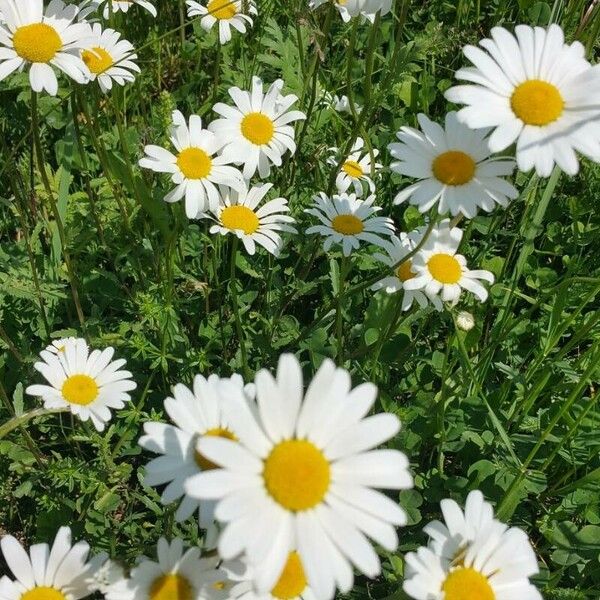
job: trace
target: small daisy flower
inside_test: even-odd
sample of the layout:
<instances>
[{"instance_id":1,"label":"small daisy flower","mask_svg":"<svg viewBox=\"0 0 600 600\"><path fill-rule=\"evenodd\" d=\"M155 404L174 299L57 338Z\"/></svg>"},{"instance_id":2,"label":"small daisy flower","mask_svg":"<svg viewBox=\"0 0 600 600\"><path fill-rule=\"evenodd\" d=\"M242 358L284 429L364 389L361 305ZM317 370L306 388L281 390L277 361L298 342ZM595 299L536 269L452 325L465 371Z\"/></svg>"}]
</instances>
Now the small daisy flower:
<instances>
[{"instance_id":1,"label":"small daisy flower","mask_svg":"<svg viewBox=\"0 0 600 600\"><path fill-rule=\"evenodd\" d=\"M223 403L218 384L219 379L215 374L205 378L198 374L194 379L192 390L182 384L174 385L173 396L165 399L164 408L174 425L154 421L144 423L144 434L138 442L143 448L160 456L150 461L145 468L144 484L148 486L166 486L160 499L165 505L182 498L175 515L175 519L180 522L187 519L198 509L202 529L209 529L214 523L214 502L200 502L185 493L184 483L190 476L216 467L196 449L198 440L203 436L217 436L229 439L237 439L223 412ZM244 386L241 376L235 374L231 379L232 384L240 387L249 399L254 399L253 385Z\"/></svg>"},{"instance_id":2,"label":"small daisy flower","mask_svg":"<svg viewBox=\"0 0 600 600\"><path fill-rule=\"evenodd\" d=\"M214 156L223 144L212 131L203 128L201 118L195 114L190 117L188 126L182 113L176 109L173 113L173 125L171 129L171 141L178 154L174 154L160 146L150 145L145 147L146 156L139 161L140 166L161 173L172 173L171 180L177 187L164 197L165 202L176 202L185 197L185 211L189 219L198 218L200 214L209 209L216 210L220 197L216 184L239 190L245 186L240 171L229 164L231 160L221 155Z\"/></svg>"},{"instance_id":3,"label":"small daisy flower","mask_svg":"<svg viewBox=\"0 0 600 600\"><path fill-rule=\"evenodd\" d=\"M135 74L141 72L138 66L134 61L138 58L130 41L120 39L120 33L110 28L103 31L99 23L95 23L92 28L94 38L82 52L81 57L91 73L90 77L92 81L97 80L101 89L105 93L112 89L113 81L122 86L127 82L134 82Z\"/></svg>"},{"instance_id":4,"label":"small daisy flower","mask_svg":"<svg viewBox=\"0 0 600 600\"><path fill-rule=\"evenodd\" d=\"M475 325L475 319L472 313L465 311L460 311L456 318L456 323L459 329L467 332L473 329Z\"/></svg>"},{"instance_id":5,"label":"small daisy flower","mask_svg":"<svg viewBox=\"0 0 600 600\"><path fill-rule=\"evenodd\" d=\"M336 186L339 194L346 192L352 186L355 196L360 197L364 194L365 183L370 191L373 194L376 188L371 176L383 166L377 162L372 165L370 151L364 149L364 140L359 137L354 144L349 155L342 164L339 172L336 178ZM332 156L326 161L333 166L337 166L338 162L339 149L334 147L330 149ZM376 158L380 152L376 149L373 149L373 157Z\"/></svg>"},{"instance_id":6,"label":"small daisy flower","mask_svg":"<svg viewBox=\"0 0 600 600\"><path fill-rule=\"evenodd\" d=\"M74 5L66 5L60 0L52 0L45 13L43 0L28 0L24 2L17 0L0 0L0 10L4 16L4 21L0 26L0 81L16 70L22 71L29 64L29 78L32 91L39 92L45 90L51 95L56 96L58 89L58 82L53 67L57 67L78 83L87 83L89 76L89 70L79 55L79 49L85 46L90 35L89 24L75 22L79 9Z\"/></svg>"},{"instance_id":7,"label":"small daisy flower","mask_svg":"<svg viewBox=\"0 0 600 600\"><path fill-rule=\"evenodd\" d=\"M226 574L217 568L219 557L201 558L200 549L196 547L190 548L184 552L184 542L177 537L169 543L165 538L160 538L157 545L157 553L158 563L143 556L128 578L124 578L110 586L105 593L106 600L214 600L222 598L219 585L214 584L226 579Z\"/></svg>"},{"instance_id":8,"label":"small daisy flower","mask_svg":"<svg viewBox=\"0 0 600 600\"><path fill-rule=\"evenodd\" d=\"M263 94L263 82L257 77L253 77L251 92L243 91L236 87L229 88L229 93L235 104L235 108L219 102L213 107L214 111L223 117L212 122L209 127L224 143L222 154L229 160L239 165L244 165L243 175L248 181L257 171L262 179L270 174L271 165L280 166L285 152L295 153L296 147L294 136L294 130L290 123L307 118L305 114L296 110L288 110L298 100L295 95L282 95L283 80L276 80L269 88L267 92Z\"/></svg>"},{"instance_id":9,"label":"small daisy flower","mask_svg":"<svg viewBox=\"0 0 600 600\"><path fill-rule=\"evenodd\" d=\"M431 233L426 243L413 258L411 268L416 276L404 282L404 288L408 290L422 290L430 297L440 294L442 301L446 301L454 305L458 302L463 288L471 292L482 302L487 301L488 293L486 289L478 280L484 280L491 284L495 281L492 272L484 270L469 270L464 256L456 253L462 239L463 231L456 227L450 228L450 221L446 219L439 224Z\"/></svg>"},{"instance_id":10,"label":"small daisy flower","mask_svg":"<svg viewBox=\"0 0 600 600\"><path fill-rule=\"evenodd\" d=\"M458 118L472 128L493 127L494 131L487 142L492 153L504 150L516 141L516 156L519 169L526 172L534 168L539 176L546 177L550 175L555 163L568 174L572 175L578 172L579 164L576 151L600 163L600 114L597 99L600 94L600 70L586 61L584 46L580 43L565 44L563 30L554 24L547 29L520 25L515 28L515 36L500 26L492 29L491 38L479 41L484 50L470 45L464 48L464 53L474 66L458 70L455 77L470 83L450 88L446 93L447 100L467 106L459 111Z\"/></svg>"},{"instance_id":11,"label":"small daisy flower","mask_svg":"<svg viewBox=\"0 0 600 600\"><path fill-rule=\"evenodd\" d=\"M406 577L403 586L405 592L417 600L463 600L468 597L480 600L512 600L516 598L527 600L541 600L542 596L528 579L539 571L534 551L525 532L515 527L511 528L493 518L493 509L483 498L482 492L474 491L468 495L464 513L453 500L448 499L441 501L445 522L434 521L423 529L430 537L430 544L406 555Z\"/></svg>"},{"instance_id":12,"label":"small daisy flower","mask_svg":"<svg viewBox=\"0 0 600 600\"><path fill-rule=\"evenodd\" d=\"M73 545L71 539L71 531L69 527L60 527L51 548L45 543L31 546L28 553L15 538L9 535L2 537L0 545L6 563L15 579L14 581L7 576L0 577L0 600L79 600L95 592L87 582L106 560L106 554L98 555L88 562L89 546L86 541L79 541Z\"/></svg>"},{"instance_id":13,"label":"small daisy flower","mask_svg":"<svg viewBox=\"0 0 600 600\"><path fill-rule=\"evenodd\" d=\"M219 554L225 561L243 554L255 571L255 584L259 593L271 592L281 577L292 550L296 549L308 583L318 598L333 598L336 586L346 594L353 586L352 565L371 578L380 573L379 557L367 537L391 552L398 544L396 526L406 524L406 514L399 505L374 488L407 489L413 486L405 455L394 449L377 450L373 448L397 435L401 424L394 414L382 414L366 417L375 402L378 388L367 382L352 390L349 373L325 359L304 395L301 365L293 355L285 354L279 360L276 379L264 368L255 375L257 406L251 407L238 389L223 382L227 414L240 442L214 438L200 439L198 447L203 454L223 468L195 475L186 484L187 493L198 498L218 500L215 516L226 524L218 543Z\"/></svg>"},{"instance_id":14,"label":"small daisy flower","mask_svg":"<svg viewBox=\"0 0 600 600\"><path fill-rule=\"evenodd\" d=\"M122 12L127 13L132 5L139 5L147 11L154 17L158 16L155 6L147 0L112 0L112 13ZM103 14L104 19L108 19L110 16L111 8L108 3L110 0L97 0L98 5L105 3Z\"/></svg>"},{"instance_id":15,"label":"small daisy flower","mask_svg":"<svg viewBox=\"0 0 600 600\"><path fill-rule=\"evenodd\" d=\"M76 343L78 338L71 336L70 337L53 340L44 350L57 354L64 352L65 348L67 344Z\"/></svg>"},{"instance_id":16,"label":"small daisy flower","mask_svg":"<svg viewBox=\"0 0 600 600\"><path fill-rule=\"evenodd\" d=\"M341 244L344 256L349 256L352 251L358 249L361 241L367 242L385 248L386 243L381 236L392 236L395 230L392 220L386 217L373 216L382 208L374 206L375 196L371 195L364 200L358 200L354 194L347 194L333 195L330 199L325 193L321 192L314 199L315 203L313 207L304 211L317 217L322 224L310 227L306 230L307 234L317 233L325 237L324 248L327 252L333 244Z\"/></svg>"},{"instance_id":17,"label":"small daisy flower","mask_svg":"<svg viewBox=\"0 0 600 600\"><path fill-rule=\"evenodd\" d=\"M403 291L402 304L402 310L406 311L410 309L414 301L423 309L430 303L438 310L442 310L443 306L438 296L429 297L421 290L410 290L405 288L404 283L415 277L416 273L412 271L412 260L408 259L397 267L392 275L388 275L371 287L374 291L383 289L389 294L393 294L401 290ZM390 238L390 242L385 244L386 254L374 253L374 258L388 266L393 267L416 247L422 238L425 229L424 227L407 234L402 232L399 237L394 235Z\"/></svg>"},{"instance_id":18,"label":"small daisy flower","mask_svg":"<svg viewBox=\"0 0 600 600\"><path fill-rule=\"evenodd\" d=\"M361 16L373 22L375 15L371 13L371 4L370 0L334 0L333 2L341 17L345 23L349 22L353 17ZM313 10L324 4L329 3L331 0L309 0L309 8Z\"/></svg>"},{"instance_id":19,"label":"small daisy flower","mask_svg":"<svg viewBox=\"0 0 600 600\"><path fill-rule=\"evenodd\" d=\"M246 34L246 26L252 27L253 21L250 15L257 15L256 3L252 0L209 0L206 6L193 0L188 0L186 3L188 7L187 13L190 18L203 15L200 21L201 27L206 31L210 31L215 24L218 23L219 35L220 44L224 44L230 41L232 37L231 30L232 27L242 34Z\"/></svg>"},{"instance_id":20,"label":"small daisy flower","mask_svg":"<svg viewBox=\"0 0 600 600\"><path fill-rule=\"evenodd\" d=\"M497 203L506 208L510 199L518 198L518 190L501 177L511 175L516 165L512 159L491 159L487 143L488 129L473 130L458 121L456 112L446 114L445 128L431 121L423 113L417 116L423 132L404 126L397 134L400 143L389 144L388 148L393 157L398 159L389 166L395 172L420 179L417 183L411 185L396 195L394 203L399 204L409 199L411 204L416 205L422 213L437 204L438 214L462 214L468 218L474 218L479 207L490 213Z\"/></svg>"},{"instance_id":21,"label":"small daisy flower","mask_svg":"<svg viewBox=\"0 0 600 600\"><path fill-rule=\"evenodd\" d=\"M265 203L258 207L273 185L269 183L252 187L250 190L223 194L221 202L213 213L217 224L210 227L210 233L235 234L243 243L247 253L254 256L256 249L256 243L262 246L270 253L277 256L281 249L283 242L279 232L298 233L292 225L296 221L287 214L289 210L286 198L276 198Z\"/></svg>"},{"instance_id":22,"label":"small daisy flower","mask_svg":"<svg viewBox=\"0 0 600 600\"><path fill-rule=\"evenodd\" d=\"M102 350L94 350L90 353L85 339L78 339L74 341L66 341L63 347L55 350L45 350L40 353L42 360L34 364L34 368L41 373L50 385L31 385L26 389L26 393L43 398L45 409L67 408L84 422L90 419L98 431L103 431L107 422L111 419L110 408L121 409L131 398L128 392L136 388L131 372L120 369L127 363L123 358L111 362L115 350L111 347Z\"/></svg>"}]
</instances>

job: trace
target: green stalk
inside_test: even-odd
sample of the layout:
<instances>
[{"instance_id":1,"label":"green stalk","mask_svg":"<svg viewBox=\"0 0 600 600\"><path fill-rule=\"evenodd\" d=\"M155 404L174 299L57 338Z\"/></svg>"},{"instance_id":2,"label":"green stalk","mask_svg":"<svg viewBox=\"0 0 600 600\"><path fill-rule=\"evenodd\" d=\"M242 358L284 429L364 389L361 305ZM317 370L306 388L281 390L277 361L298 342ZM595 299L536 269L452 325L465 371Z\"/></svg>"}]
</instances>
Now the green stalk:
<instances>
[{"instance_id":1,"label":"green stalk","mask_svg":"<svg viewBox=\"0 0 600 600\"><path fill-rule=\"evenodd\" d=\"M351 267L348 257L343 254L340 264L337 299L336 302L336 318L337 360L338 365L343 365L343 344L344 340L343 329L343 294L347 276Z\"/></svg>"},{"instance_id":2,"label":"green stalk","mask_svg":"<svg viewBox=\"0 0 600 600\"><path fill-rule=\"evenodd\" d=\"M0 426L0 440L4 438L7 434L31 420L37 417L42 416L66 412L70 409L66 408L59 408L53 409L37 408L22 415L13 417L7 422Z\"/></svg>"},{"instance_id":3,"label":"green stalk","mask_svg":"<svg viewBox=\"0 0 600 600\"><path fill-rule=\"evenodd\" d=\"M230 290L232 298L232 307L234 315L236 331L238 339L242 360L242 364L245 381L250 381L250 374L247 353L239 309L239 302L237 290L236 267L236 260L239 240L236 235L233 240L231 252L230 273Z\"/></svg>"}]
</instances>

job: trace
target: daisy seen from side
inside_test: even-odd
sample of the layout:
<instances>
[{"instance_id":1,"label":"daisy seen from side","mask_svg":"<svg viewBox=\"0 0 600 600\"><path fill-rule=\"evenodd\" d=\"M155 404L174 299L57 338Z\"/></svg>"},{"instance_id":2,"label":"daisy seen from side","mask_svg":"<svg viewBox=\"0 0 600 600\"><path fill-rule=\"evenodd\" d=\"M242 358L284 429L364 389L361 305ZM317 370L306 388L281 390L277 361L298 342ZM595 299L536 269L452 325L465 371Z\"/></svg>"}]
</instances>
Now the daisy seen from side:
<instances>
[{"instance_id":1,"label":"daisy seen from side","mask_svg":"<svg viewBox=\"0 0 600 600\"><path fill-rule=\"evenodd\" d=\"M141 7L151 14L153 18L157 16L157 10L153 3L147 0L96 0L98 5L104 4L103 15L103 19L109 19L111 11L114 13L120 12L127 13L132 6L137 5ZM113 6L108 6L110 1Z\"/></svg>"},{"instance_id":2,"label":"daisy seen from side","mask_svg":"<svg viewBox=\"0 0 600 600\"><path fill-rule=\"evenodd\" d=\"M190 18L201 16L200 25L205 31L209 31L218 23L219 37L220 43L224 44L228 42L232 39L232 28L242 34L246 33L247 27L252 27L253 23L252 16L257 15L256 3L252 0L209 0L205 5L199 2L192 0L187 0L187 13Z\"/></svg>"},{"instance_id":3,"label":"daisy seen from side","mask_svg":"<svg viewBox=\"0 0 600 600\"><path fill-rule=\"evenodd\" d=\"M375 190L375 184L372 178L375 173L381 169L382 165L371 160L376 159L379 153L377 149L372 149L373 157L369 150L365 148L364 140L358 137L351 150L351 152L341 165L340 170L336 177L336 186L339 193L343 193L348 191L352 186L352 190L357 197L363 196L366 187L373 194ZM334 147L330 149L331 155L326 162L333 166L337 166L338 162L339 149Z\"/></svg>"},{"instance_id":4,"label":"daisy seen from side","mask_svg":"<svg viewBox=\"0 0 600 600\"><path fill-rule=\"evenodd\" d=\"M72 341L67 339L62 347L57 347L53 350L44 350L39 354L42 360L35 363L34 368L42 374L50 385L29 385L25 390L27 394L42 397L46 409L66 408L83 421L90 419L98 431L103 431L107 422L111 419L110 409L122 409L131 398L129 392L137 387L130 372L121 369L126 363L125 359L112 360L115 350L111 347L90 352L86 340L79 338Z\"/></svg>"}]
</instances>

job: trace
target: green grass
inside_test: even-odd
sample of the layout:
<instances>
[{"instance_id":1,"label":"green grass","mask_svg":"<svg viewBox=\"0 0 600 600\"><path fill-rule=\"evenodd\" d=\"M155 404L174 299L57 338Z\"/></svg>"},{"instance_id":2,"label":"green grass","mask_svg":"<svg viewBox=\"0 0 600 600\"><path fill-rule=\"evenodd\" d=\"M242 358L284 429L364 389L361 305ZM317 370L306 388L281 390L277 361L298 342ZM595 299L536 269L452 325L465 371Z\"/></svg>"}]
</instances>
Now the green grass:
<instances>
[{"instance_id":1,"label":"green grass","mask_svg":"<svg viewBox=\"0 0 600 600\"><path fill-rule=\"evenodd\" d=\"M326 7L312 12L304 0L259 2L260 15L250 33L219 49L214 31L206 36L195 21L181 28L178 3L162 0L156 22L140 11L114 17L114 25L138 48L142 73L135 83L104 97L96 88L61 83L59 98L38 98L43 156L35 157L30 94L25 74L0 82L0 400L0 424L40 406L22 390L40 378L31 365L51 337L82 334L95 348L113 344L139 383L132 404L114 417L103 435L64 414L38 417L8 432L0 441L0 529L31 541L49 540L60 524L69 524L95 547L129 561L151 549L160 535L198 539L195 523L175 524L172 507L162 507L157 491L141 486L142 467L151 457L137 446L143 421L162 418L162 401L176 382L190 383L194 374L243 372L242 338L250 374L263 367L274 370L280 352L292 351L302 360L308 378L326 356L352 371L353 382L372 381L380 387L379 408L400 415L404 429L393 444L408 454L417 486L399 497L411 516L397 554L385 556L383 577L371 583L360 579L353 596L402 598L403 554L425 542L421 527L439 514L439 500L450 495L462 503L469 489L480 488L505 520L529 532L542 568L536 582L548 600L600 597L600 411L596 403L600 368L600 167L586 162L575 179L557 174L547 181L519 173L516 180L522 195L508 207L466 222L462 253L497 276L487 303L481 305L464 296L456 311L399 313L396 298L370 292L363 284L380 271L368 250L354 254L346 270L344 293L339 294L340 252L324 253L316 239L302 234L311 220L303 212L316 192L332 188L332 169L325 163L329 146L349 147L358 134L368 138L387 166L391 160L385 148L401 125L415 125L419 111L439 120L449 108L443 97L463 59L459 50L466 43L475 43L495 25L561 23L569 41L578 36L596 62L599 8L581 22L590 2L396 0L393 12L374 27L344 23ZM281 76L309 119L295 128L299 151L269 178L279 195L288 198L301 234L290 236L280 259L259 251L253 258L238 252L235 281L230 270L231 239L211 236L205 221L187 221L181 204L165 205L166 180L136 167L145 143L163 144L173 108L211 120L213 103L226 100L229 86L247 87L254 73L268 83ZM416 209L392 205L393 196L406 182L386 169L378 183L378 202L403 231L424 223ZM364 110L356 117L334 113L318 101L324 92L351 95ZM472 311L477 326L467 333L454 326L458 309ZM230 300L238 295L240 333Z\"/></svg>"}]
</instances>

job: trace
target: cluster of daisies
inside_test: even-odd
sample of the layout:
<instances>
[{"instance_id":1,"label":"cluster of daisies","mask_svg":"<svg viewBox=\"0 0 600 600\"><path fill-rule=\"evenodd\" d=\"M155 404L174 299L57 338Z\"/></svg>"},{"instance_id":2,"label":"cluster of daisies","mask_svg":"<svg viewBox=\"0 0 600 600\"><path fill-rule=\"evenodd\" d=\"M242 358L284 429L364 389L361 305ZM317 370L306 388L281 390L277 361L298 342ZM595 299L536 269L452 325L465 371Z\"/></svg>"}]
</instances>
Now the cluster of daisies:
<instances>
[{"instance_id":1,"label":"cluster of daisies","mask_svg":"<svg viewBox=\"0 0 600 600\"><path fill-rule=\"evenodd\" d=\"M61 527L51 548L46 544L32 545L28 553L14 537L3 536L0 547L13 578L6 575L0 579L0 600L73 600L99 592L108 600L331 600L338 590L346 594L353 589L355 571L373 579L382 572L376 545L391 553L398 549L398 528L407 524L407 515L397 501L381 490L408 490L414 485L406 455L389 445L400 429L399 419L391 413L371 414L378 392L371 382L352 387L349 372L326 359L305 388L301 366L295 355L282 354L275 374L261 368L250 384L237 374L227 378L196 375L191 388L177 383L163 405L170 422L146 421L139 445L155 455L145 467L144 485L162 487L162 504L178 503L175 518L181 522L196 516L204 533L202 545L186 548L183 539L159 539L155 558L140 556L131 569L103 553L90 558L87 542L72 543L70 529ZM430 544L406 555L405 591L416 600L499 600L515 596L527 600L542 598L529 579L538 572L536 557L526 534L518 528L509 528L494 517L492 508L476 490L468 495L464 512L452 499L442 501L443 522L435 521L424 527ZM42 397L47 408L67 407L83 420L90 418L100 430L110 418L109 408L122 408L135 384L122 359L112 360L113 348L90 351L84 339L68 338L55 341L41 353L42 360L35 365L50 385L31 385L26 392Z\"/></svg>"}]
</instances>

